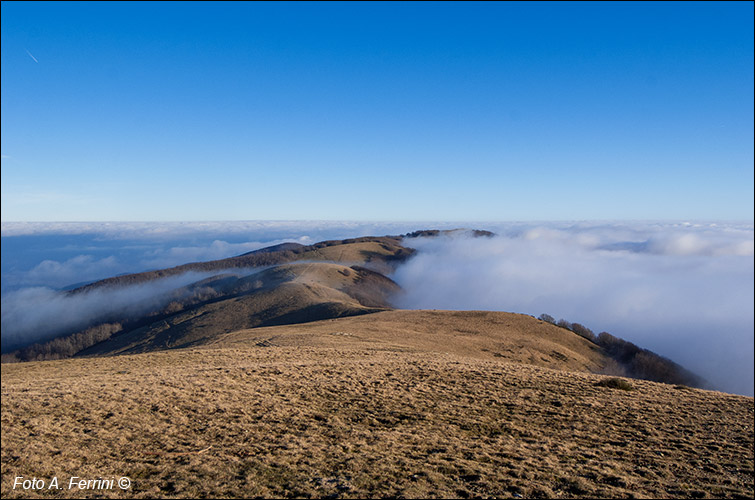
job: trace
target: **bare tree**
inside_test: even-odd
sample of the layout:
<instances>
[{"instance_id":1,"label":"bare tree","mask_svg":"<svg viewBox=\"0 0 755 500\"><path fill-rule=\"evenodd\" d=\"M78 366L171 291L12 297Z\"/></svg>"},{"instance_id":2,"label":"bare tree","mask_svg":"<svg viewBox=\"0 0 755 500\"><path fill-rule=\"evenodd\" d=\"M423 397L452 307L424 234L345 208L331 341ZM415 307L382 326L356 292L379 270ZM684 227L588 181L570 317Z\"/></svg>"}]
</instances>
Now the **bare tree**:
<instances>
[{"instance_id":1,"label":"bare tree","mask_svg":"<svg viewBox=\"0 0 755 500\"><path fill-rule=\"evenodd\" d=\"M556 322L555 318L549 314L543 313L537 318L548 323L555 324Z\"/></svg>"}]
</instances>

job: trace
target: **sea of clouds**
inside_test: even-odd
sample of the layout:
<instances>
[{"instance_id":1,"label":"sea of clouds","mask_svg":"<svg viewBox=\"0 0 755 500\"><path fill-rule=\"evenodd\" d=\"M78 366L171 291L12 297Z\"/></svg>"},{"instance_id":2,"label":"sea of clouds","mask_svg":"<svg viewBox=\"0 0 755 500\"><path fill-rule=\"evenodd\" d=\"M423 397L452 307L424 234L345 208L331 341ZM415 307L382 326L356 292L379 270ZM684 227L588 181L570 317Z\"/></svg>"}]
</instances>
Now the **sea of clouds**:
<instances>
[{"instance_id":1,"label":"sea of clouds","mask_svg":"<svg viewBox=\"0 0 755 500\"><path fill-rule=\"evenodd\" d=\"M498 235L492 238L473 238L466 236L421 239L411 244L420 251L392 276L405 290L397 305L404 308L431 309L501 310L537 315L542 313L586 325L597 333L606 331L670 358L706 378L716 388L747 395L753 395L753 227L747 224L677 224L637 223L592 224L582 223L498 227Z\"/></svg>"},{"instance_id":2,"label":"sea of clouds","mask_svg":"<svg viewBox=\"0 0 755 500\"><path fill-rule=\"evenodd\" d=\"M2 327L4 347L8 340L48 336L62 320L75 323L78 315L97 314L97 303L108 303L124 309L153 300L173 283L124 291L115 299L100 297L79 298L81 306L64 297L57 289L115 275L231 256L286 241L308 244L323 240L370 235L400 234L427 228L471 227L496 232L495 238L475 238L461 234L444 237L406 240L420 251L391 276L405 289L395 305L406 308L499 310L538 315L543 313L586 325L596 332L607 331L674 360L708 379L715 387L734 393L753 395L754 232L752 223L661 223L657 222L501 223L254 221L249 222L169 223L2 223Z\"/></svg>"}]
</instances>

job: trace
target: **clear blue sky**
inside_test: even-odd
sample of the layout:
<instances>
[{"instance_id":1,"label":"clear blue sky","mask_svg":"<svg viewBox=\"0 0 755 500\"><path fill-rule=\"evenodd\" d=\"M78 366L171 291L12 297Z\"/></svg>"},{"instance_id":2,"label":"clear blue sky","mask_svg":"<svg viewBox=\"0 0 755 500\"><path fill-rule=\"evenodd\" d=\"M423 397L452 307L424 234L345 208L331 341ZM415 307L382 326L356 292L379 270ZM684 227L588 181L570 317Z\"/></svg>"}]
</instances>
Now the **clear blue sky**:
<instances>
[{"instance_id":1,"label":"clear blue sky","mask_svg":"<svg viewBox=\"0 0 755 500\"><path fill-rule=\"evenodd\" d=\"M2 2L2 220L226 220L249 219L475 220L614 219L753 219L753 3L350 3L56 2Z\"/></svg>"}]
</instances>

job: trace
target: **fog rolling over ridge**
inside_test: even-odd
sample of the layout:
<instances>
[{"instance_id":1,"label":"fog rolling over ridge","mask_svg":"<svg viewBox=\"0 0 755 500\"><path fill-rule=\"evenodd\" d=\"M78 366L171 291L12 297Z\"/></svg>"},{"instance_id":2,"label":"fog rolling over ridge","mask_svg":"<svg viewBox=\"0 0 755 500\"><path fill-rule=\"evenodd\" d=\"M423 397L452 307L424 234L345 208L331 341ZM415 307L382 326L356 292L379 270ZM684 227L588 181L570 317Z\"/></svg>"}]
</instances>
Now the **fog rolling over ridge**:
<instances>
[{"instance_id":1,"label":"fog rolling over ridge","mask_svg":"<svg viewBox=\"0 0 755 500\"><path fill-rule=\"evenodd\" d=\"M5 260L14 238L29 238L18 225L13 235L3 234L4 265L17 261L11 275L17 284L32 283L49 286L4 289L2 297L2 351L47 338L117 313L142 312L171 302L173 290L207 277L201 273L191 273L115 289L104 288L71 295L47 288L82 281L71 271L86 267L86 262L109 262L116 268L137 272L153 267L156 257L177 265L204 255L221 256L288 240L302 243L367 235L399 234L431 227L464 227L494 231L496 237L474 238L460 234L430 238L406 238L403 244L419 251L390 275L404 290L394 300L396 307L419 309L475 309L549 315L586 325L596 333L606 331L676 361L725 391L753 396L753 224L589 223L411 223L354 224L350 223L267 223L213 223L210 235L205 227L194 230L189 223L179 226L154 224L154 238L146 231L139 241L117 224L108 225L106 233L88 227L80 249L76 245L75 228L55 226L44 234L66 234L66 255L58 261L52 259L58 246L38 250L38 260ZM120 252L122 246L129 246L129 254Z\"/></svg>"},{"instance_id":2,"label":"fog rolling over ridge","mask_svg":"<svg viewBox=\"0 0 755 500\"><path fill-rule=\"evenodd\" d=\"M396 305L403 308L434 309L500 310L537 315L544 313L588 326L596 333L606 331L671 359L706 378L718 389L753 396L753 233L751 225L691 224L556 224L530 227L498 227L498 236L491 238L446 237L417 239L409 244L420 250L391 277L405 290Z\"/></svg>"},{"instance_id":3,"label":"fog rolling over ridge","mask_svg":"<svg viewBox=\"0 0 755 500\"><path fill-rule=\"evenodd\" d=\"M36 286L60 288L117 275L170 267L192 262L221 259L285 242L311 244L318 241L349 238L368 235L403 234L421 227L452 228L455 224L438 222L276 221L221 221L217 222L138 222L104 223L2 222L2 272L0 284L3 293L23 288Z\"/></svg>"},{"instance_id":4,"label":"fog rolling over ridge","mask_svg":"<svg viewBox=\"0 0 755 500\"><path fill-rule=\"evenodd\" d=\"M158 310L172 301L184 298L187 292L183 287L219 273L189 272L145 283L119 287L106 287L81 293L69 293L44 287L32 287L4 294L2 298L2 353L33 343L45 341L60 335L86 328L100 322L119 322L125 319L138 317ZM235 269L234 273L247 274L255 271Z\"/></svg>"}]
</instances>

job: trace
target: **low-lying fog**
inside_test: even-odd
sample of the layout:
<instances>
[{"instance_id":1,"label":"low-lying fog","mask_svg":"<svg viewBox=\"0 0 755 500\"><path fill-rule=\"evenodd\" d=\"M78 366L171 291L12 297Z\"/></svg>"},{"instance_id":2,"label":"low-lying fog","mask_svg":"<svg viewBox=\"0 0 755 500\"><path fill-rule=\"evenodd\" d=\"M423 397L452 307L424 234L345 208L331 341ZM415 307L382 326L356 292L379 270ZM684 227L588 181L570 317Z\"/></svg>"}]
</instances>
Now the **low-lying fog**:
<instances>
[{"instance_id":1,"label":"low-lying fog","mask_svg":"<svg viewBox=\"0 0 755 500\"><path fill-rule=\"evenodd\" d=\"M219 259L289 240L307 244L318 241L368 235L400 234L420 229L466 227L491 230L498 235L491 238L473 238L458 234L451 237L410 239L405 242L421 251L391 276L405 289L396 306L408 308L501 310L536 315L543 313L586 325L596 333L606 331L666 356L703 376L721 390L753 396L753 315L754 285L752 224L624 223L464 223L238 222L230 223L32 224L2 223L2 350L49 336L58 328L75 326L79 320L100 316L109 310L136 308L159 301L165 292L199 277L185 276L120 290L69 297L53 289L119 274L171 266L193 261Z\"/></svg>"},{"instance_id":2,"label":"low-lying fog","mask_svg":"<svg viewBox=\"0 0 755 500\"><path fill-rule=\"evenodd\" d=\"M537 316L543 313L587 326L597 333L606 331L670 358L706 378L716 387L729 392L753 395L753 232L751 226L720 225L555 225L526 228L501 228L498 236L492 238L450 237L412 241L412 245L420 251L392 277L406 290L396 306L419 309L475 309L520 312Z\"/></svg>"}]
</instances>

